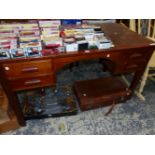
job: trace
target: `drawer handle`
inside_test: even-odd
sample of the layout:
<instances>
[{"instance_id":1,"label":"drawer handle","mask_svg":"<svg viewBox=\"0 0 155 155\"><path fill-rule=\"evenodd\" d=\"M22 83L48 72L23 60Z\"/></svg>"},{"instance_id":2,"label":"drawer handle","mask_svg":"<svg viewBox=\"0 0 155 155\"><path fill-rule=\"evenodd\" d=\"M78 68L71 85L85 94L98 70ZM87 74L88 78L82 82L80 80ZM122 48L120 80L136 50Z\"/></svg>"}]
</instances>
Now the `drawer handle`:
<instances>
[{"instance_id":1,"label":"drawer handle","mask_svg":"<svg viewBox=\"0 0 155 155\"><path fill-rule=\"evenodd\" d=\"M25 72L30 72L40 70L36 67L31 67L29 68L24 68L20 71Z\"/></svg>"},{"instance_id":2,"label":"drawer handle","mask_svg":"<svg viewBox=\"0 0 155 155\"><path fill-rule=\"evenodd\" d=\"M23 84L28 85L37 84L41 83L41 80L30 80L32 81L27 81Z\"/></svg>"},{"instance_id":3,"label":"drawer handle","mask_svg":"<svg viewBox=\"0 0 155 155\"><path fill-rule=\"evenodd\" d=\"M143 55L139 53L140 54L137 53L130 56L131 60L133 58L138 58L143 56Z\"/></svg>"},{"instance_id":4,"label":"drawer handle","mask_svg":"<svg viewBox=\"0 0 155 155\"><path fill-rule=\"evenodd\" d=\"M134 69L138 67L138 65L131 65L126 68L127 69Z\"/></svg>"}]
</instances>

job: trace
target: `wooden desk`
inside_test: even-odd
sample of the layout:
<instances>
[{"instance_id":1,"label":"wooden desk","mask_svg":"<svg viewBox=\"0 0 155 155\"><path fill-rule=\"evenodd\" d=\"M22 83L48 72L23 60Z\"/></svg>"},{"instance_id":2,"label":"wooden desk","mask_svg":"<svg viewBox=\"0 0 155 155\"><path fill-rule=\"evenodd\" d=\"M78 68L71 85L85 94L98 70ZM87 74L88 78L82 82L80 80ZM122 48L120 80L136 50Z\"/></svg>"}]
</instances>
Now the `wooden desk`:
<instances>
[{"instance_id":1,"label":"wooden desk","mask_svg":"<svg viewBox=\"0 0 155 155\"><path fill-rule=\"evenodd\" d=\"M94 50L82 51L70 53L65 53L43 57L35 58L29 58L9 60L0 60L0 81L8 97L10 104L14 110L17 117L20 125L25 125L25 121L23 115L19 102L17 98L16 92L20 90L26 90L48 86L52 86L56 84L56 74L58 70L67 64L81 60L101 58L105 60L105 63L109 71L114 74L121 74L125 73L134 72L135 73L133 79L129 88L129 92L132 92L128 95L131 97L133 92L137 85L153 52L155 48L155 43L136 33L131 31L127 28L121 25L114 23L110 23L106 24L102 24L102 28L106 36L111 39L115 46L112 48L105 50Z\"/></svg>"}]
</instances>

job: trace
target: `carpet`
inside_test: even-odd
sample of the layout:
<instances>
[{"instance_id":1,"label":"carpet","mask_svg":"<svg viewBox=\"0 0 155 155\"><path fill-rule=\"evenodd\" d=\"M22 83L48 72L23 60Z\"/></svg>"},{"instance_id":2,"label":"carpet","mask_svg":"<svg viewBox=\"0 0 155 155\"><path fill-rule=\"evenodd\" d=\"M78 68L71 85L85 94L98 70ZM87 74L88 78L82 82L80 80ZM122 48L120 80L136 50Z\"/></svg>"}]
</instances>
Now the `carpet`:
<instances>
[{"instance_id":1,"label":"carpet","mask_svg":"<svg viewBox=\"0 0 155 155\"><path fill-rule=\"evenodd\" d=\"M16 130L3 133L5 135L80 135L139 135L146 135L146 134L150 135L155 134L155 86L153 82L148 80L146 86L144 90L144 94L147 100L143 102L138 99L135 95L129 100L124 103L118 104L114 109L110 115L106 116L105 115L109 108L110 107L105 107L88 111L82 112L79 111L78 115L53 118L33 120L28 120L26 123L27 125ZM72 87L72 85L75 81L89 79L94 79L100 77L107 76L110 74L102 71L102 65L96 60L91 60L87 61L81 61L78 66L74 66L72 73L69 68L65 68L61 70L57 73L57 88L58 90L65 86ZM60 99L65 96L60 92L62 91L58 91L58 98ZM52 100L48 101L52 103Z\"/></svg>"}]
</instances>

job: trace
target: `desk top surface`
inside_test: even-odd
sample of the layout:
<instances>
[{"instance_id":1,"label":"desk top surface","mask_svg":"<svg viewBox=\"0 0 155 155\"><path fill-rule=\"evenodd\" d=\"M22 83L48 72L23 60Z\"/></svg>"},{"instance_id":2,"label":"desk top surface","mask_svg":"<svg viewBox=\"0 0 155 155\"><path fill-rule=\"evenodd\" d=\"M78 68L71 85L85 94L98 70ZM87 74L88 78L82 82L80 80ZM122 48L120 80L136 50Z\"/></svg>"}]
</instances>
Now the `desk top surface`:
<instances>
[{"instance_id":1,"label":"desk top surface","mask_svg":"<svg viewBox=\"0 0 155 155\"><path fill-rule=\"evenodd\" d=\"M150 47L155 48L155 42L149 39L144 36L137 34L137 33L130 30L126 27L123 25L116 23L107 23L100 25L102 29L102 30L105 34L106 38L107 36L113 43L114 45L115 46L109 49L95 50L91 50L72 52L66 53L66 52L53 55L47 56L40 56L39 58L61 57L72 56L90 54L101 52L109 52L120 51L125 52L126 49L130 49L141 48L146 47L144 48ZM39 57L30 57L28 58L23 58L4 60L0 60L0 62L9 61L17 61L17 60L21 61L26 59L30 60L38 58Z\"/></svg>"},{"instance_id":2,"label":"desk top surface","mask_svg":"<svg viewBox=\"0 0 155 155\"><path fill-rule=\"evenodd\" d=\"M134 48L138 47L151 46L149 45L155 46L155 42L154 42L151 40L150 40L144 36L140 35L133 31L132 31L128 28L120 24L114 23L106 23L108 24L104 24L102 25L102 29L105 33L105 36L107 36L111 39L115 46L114 48L121 48L119 49L128 48Z\"/></svg>"}]
</instances>

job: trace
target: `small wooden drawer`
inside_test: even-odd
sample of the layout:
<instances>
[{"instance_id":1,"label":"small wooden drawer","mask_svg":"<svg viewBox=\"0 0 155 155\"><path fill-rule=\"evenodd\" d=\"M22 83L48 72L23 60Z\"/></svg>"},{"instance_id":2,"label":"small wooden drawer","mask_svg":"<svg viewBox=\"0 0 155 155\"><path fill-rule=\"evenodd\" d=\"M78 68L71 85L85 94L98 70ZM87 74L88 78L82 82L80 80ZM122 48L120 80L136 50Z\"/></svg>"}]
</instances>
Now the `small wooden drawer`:
<instances>
[{"instance_id":1,"label":"small wooden drawer","mask_svg":"<svg viewBox=\"0 0 155 155\"><path fill-rule=\"evenodd\" d=\"M52 63L50 59L46 59L48 60L40 60L20 62L17 62L13 63L15 62L8 63L3 65L6 75L8 79L23 78L30 77L34 76L35 73L35 76L48 74L52 72Z\"/></svg>"},{"instance_id":2,"label":"small wooden drawer","mask_svg":"<svg viewBox=\"0 0 155 155\"><path fill-rule=\"evenodd\" d=\"M134 62L133 60L133 62L131 61L127 63L126 63L124 67L124 71L127 72L134 72L145 67L147 64L147 62L146 61L142 61L138 62L139 61Z\"/></svg>"},{"instance_id":3,"label":"small wooden drawer","mask_svg":"<svg viewBox=\"0 0 155 155\"><path fill-rule=\"evenodd\" d=\"M135 61L137 62L140 61L138 62L144 61L142 62L147 61L148 61L148 60L150 57L150 52L146 51L137 51L133 52L128 52L128 55L127 53L126 58L127 62L133 61L131 62Z\"/></svg>"},{"instance_id":4,"label":"small wooden drawer","mask_svg":"<svg viewBox=\"0 0 155 155\"><path fill-rule=\"evenodd\" d=\"M10 80L9 82L11 87L14 91L23 90L31 89L36 88L47 86L49 86L54 85L55 81L53 80L55 80L53 74L50 75L37 77L29 78L22 78L14 80Z\"/></svg>"}]
</instances>

